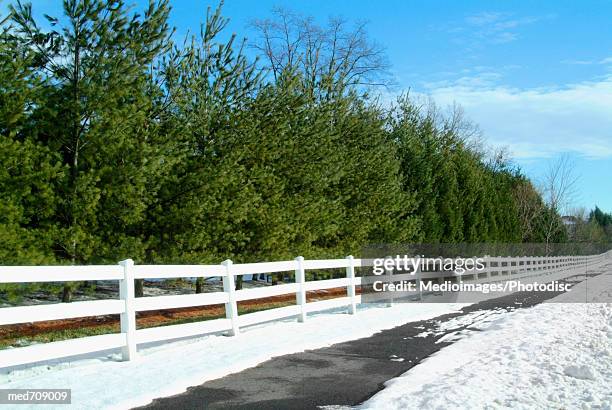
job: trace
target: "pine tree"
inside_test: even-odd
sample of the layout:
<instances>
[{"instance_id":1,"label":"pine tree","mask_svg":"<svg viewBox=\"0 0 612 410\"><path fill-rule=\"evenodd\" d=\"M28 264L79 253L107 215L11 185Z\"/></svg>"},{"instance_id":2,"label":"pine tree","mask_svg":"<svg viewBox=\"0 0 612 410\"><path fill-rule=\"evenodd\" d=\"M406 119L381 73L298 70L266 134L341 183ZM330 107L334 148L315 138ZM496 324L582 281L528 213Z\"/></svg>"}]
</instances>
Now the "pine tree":
<instances>
[{"instance_id":1,"label":"pine tree","mask_svg":"<svg viewBox=\"0 0 612 410\"><path fill-rule=\"evenodd\" d=\"M63 173L57 157L44 146L36 142L34 137L26 131L32 107L39 103L41 80L34 72L35 57L9 26L4 26L0 35L0 264L38 264L54 262L52 237L54 231L53 216L58 199L53 189L53 184ZM2 289L12 295L24 286L3 285Z\"/></svg>"},{"instance_id":2,"label":"pine tree","mask_svg":"<svg viewBox=\"0 0 612 410\"><path fill-rule=\"evenodd\" d=\"M54 29L48 32L41 29L33 18L31 5L18 2L11 9L17 33L36 54L37 74L44 79L44 102L32 113L31 132L36 134L37 140L59 155L66 168L65 177L54 187L59 199L57 217L60 230L56 240L58 255L74 264L108 261L127 256L138 258L143 256L142 239L139 235L138 224L142 222L151 194L149 180L163 160L163 154L153 147L150 133L155 127L152 122L152 105L150 92L152 64L166 48L168 40L168 1L151 2L142 16L133 16L122 0L65 0L64 5L65 20L46 17ZM74 284L65 284L63 301L70 301Z\"/></svg>"}]
</instances>

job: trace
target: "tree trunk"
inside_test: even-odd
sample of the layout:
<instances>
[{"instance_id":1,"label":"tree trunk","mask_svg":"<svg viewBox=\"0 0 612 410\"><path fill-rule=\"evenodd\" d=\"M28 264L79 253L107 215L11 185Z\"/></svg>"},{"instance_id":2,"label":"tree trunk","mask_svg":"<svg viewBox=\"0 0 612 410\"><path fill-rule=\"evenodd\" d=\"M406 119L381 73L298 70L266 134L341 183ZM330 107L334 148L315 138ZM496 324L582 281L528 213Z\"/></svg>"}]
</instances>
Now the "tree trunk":
<instances>
[{"instance_id":1,"label":"tree trunk","mask_svg":"<svg viewBox=\"0 0 612 410\"><path fill-rule=\"evenodd\" d=\"M243 287L243 275L238 275L236 279L235 286L235 290L241 290Z\"/></svg>"},{"instance_id":2,"label":"tree trunk","mask_svg":"<svg viewBox=\"0 0 612 410\"><path fill-rule=\"evenodd\" d=\"M72 288L71 284L67 283L65 283L63 287L62 298L62 302L65 303L70 303L72 300Z\"/></svg>"},{"instance_id":3,"label":"tree trunk","mask_svg":"<svg viewBox=\"0 0 612 410\"><path fill-rule=\"evenodd\" d=\"M272 284L275 285L280 283L278 282L282 282L283 274L284 273L277 273L272 275Z\"/></svg>"},{"instance_id":4,"label":"tree trunk","mask_svg":"<svg viewBox=\"0 0 612 410\"><path fill-rule=\"evenodd\" d=\"M78 106L79 100L80 55L80 41L77 39L74 54L74 63L72 83L74 90L74 110L72 120L72 144L72 162L70 170L70 181L72 190L72 194L70 204L70 213L71 217L70 224L70 229L72 238L71 247L71 264L76 266L77 258L77 244L75 232L75 228L77 224L77 216L75 211L78 200L78 191L77 184L79 160L80 141L79 128L79 110ZM73 288L74 284L65 282L62 297L62 302L68 303L72 301ZM80 37L78 30L74 37Z\"/></svg>"},{"instance_id":5,"label":"tree trunk","mask_svg":"<svg viewBox=\"0 0 612 410\"><path fill-rule=\"evenodd\" d=\"M198 294L203 293L204 289L203 288L204 282L204 278L200 277L199 276L196 280L196 291L195 289L196 294Z\"/></svg>"},{"instance_id":6,"label":"tree trunk","mask_svg":"<svg viewBox=\"0 0 612 410\"><path fill-rule=\"evenodd\" d=\"M135 282L135 297L143 297L144 293L144 280L142 279L136 279Z\"/></svg>"}]
</instances>

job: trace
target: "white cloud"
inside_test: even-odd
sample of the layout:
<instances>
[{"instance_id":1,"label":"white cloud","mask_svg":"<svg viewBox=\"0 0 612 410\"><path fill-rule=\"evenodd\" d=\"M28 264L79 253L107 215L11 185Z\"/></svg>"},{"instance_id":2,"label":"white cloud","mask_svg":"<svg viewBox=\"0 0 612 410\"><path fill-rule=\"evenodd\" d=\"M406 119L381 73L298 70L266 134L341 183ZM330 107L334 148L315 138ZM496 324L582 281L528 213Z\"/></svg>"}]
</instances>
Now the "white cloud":
<instances>
[{"instance_id":1,"label":"white cloud","mask_svg":"<svg viewBox=\"0 0 612 410\"><path fill-rule=\"evenodd\" d=\"M466 22L472 25L481 26L498 22L503 16L503 14L498 12L482 12L477 14L466 17Z\"/></svg>"},{"instance_id":2,"label":"white cloud","mask_svg":"<svg viewBox=\"0 0 612 410\"><path fill-rule=\"evenodd\" d=\"M579 60L570 59L566 60L562 60L561 62L562 64L573 65L590 65L594 64L594 61L590 60Z\"/></svg>"},{"instance_id":3,"label":"white cloud","mask_svg":"<svg viewBox=\"0 0 612 410\"><path fill-rule=\"evenodd\" d=\"M511 42L519 38L517 31L520 27L532 24L543 19L539 17L516 17L510 13L488 12L484 12L466 17L464 21L468 28L467 32L473 37L471 40L462 40L459 42L478 43L485 42L483 43L499 44ZM546 16L547 19L554 16ZM454 32L460 32L465 30L457 31Z\"/></svg>"},{"instance_id":4,"label":"white cloud","mask_svg":"<svg viewBox=\"0 0 612 410\"><path fill-rule=\"evenodd\" d=\"M491 38L491 43L496 44L501 44L511 42L517 39L518 35L515 33L505 31L507 32L500 32Z\"/></svg>"},{"instance_id":5,"label":"white cloud","mask_svg":"<svg viewBox=\"0 0 612 410\"><path fill-rule=\"evenodd\" d=\"M612 57L607 57L600 60L584 60L570 59L562 60L561 62L562 64L575 65L591 65L595 64L604 65L612 65Z\"/></svg>"},{"instance_id":6,"label":"white cloud","mask_svg":"<svg viewBox=\"0 0 612 410\"><path fill-rule=\"evenodd\" d=\"M612 76L596 81L583 82L556 88L545 88L523 89L491 84L494 76L489 73L475 78L463 78L452 83L429 84L427 92L440 105L459 103L470 118L480 125L490 143L499 146L508 146L516 158L520 159L550 157L563 152L573 152L591 158L612 158Z\"/></svg>"},{"instance_id":7,"label":"white cloud","mask_svg":"<svg viewBox=\"0 0 612 410\"><path fill-rule=\"evenodd\" d=\"M425 82L424 86L429 89L452 88L456 87L469 88L479 88L491 86L503 76L500 73L493 71L486 70L478 73L477 75L464 75L455 80L443 80L431 82ZM461 73L469 74L470 70L467 73L463 72Z\"/></svg>"}]
</instances>

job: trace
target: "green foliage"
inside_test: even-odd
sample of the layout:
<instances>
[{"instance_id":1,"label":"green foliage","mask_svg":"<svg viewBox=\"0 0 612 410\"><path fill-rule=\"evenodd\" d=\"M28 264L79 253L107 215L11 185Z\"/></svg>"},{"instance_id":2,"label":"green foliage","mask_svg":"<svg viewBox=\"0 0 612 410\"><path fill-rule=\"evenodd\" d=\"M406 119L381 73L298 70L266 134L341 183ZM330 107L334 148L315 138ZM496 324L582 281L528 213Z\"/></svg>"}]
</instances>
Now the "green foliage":
<instances>
[{"instance_id":1,"label":"green foliage","mask_svg":"<svg viewBox=\"0 0 612 410\"><path fill-rule=\"evenodd\" d=\"M418 200L416 213L420 218L420 240L425 243L488 242L512 242L520 240L520 227L515 202L512 198L513 187L522 178L503 161L491 162L485 161L482 154L468 145L470 141L462 136L457 125L462 119L456 116L450 121L441 117L435 108L426 113L406 97L402 97L389 117L388 124L391 136L398 146L404 189L408 192L415 193Z\"/></svg>"},{"instance_id":2,"label":"green foliage","mask_svg":"<svg viewBox=\"0 0 612 410\"><path fill-rule=\"evenodd\" d=\"M589 231L591 232L590 236L593 242L612 242L612 213L607 213L603 212L600 208L596 206L595 209L590 212L588 219L588 223Z\"/></svg>"},{"instance_id":3,"label":"green foliage","mask_svg":"<svg viewBox=\"0 0 612 410\"><path fill-rule=\"evenodd\" d=\"M612 213L604 213L600 208L596 206L594 210L590 213L589 217L589 221L594 221L600 226L605 229L612 226Z\"/></svg>"},{"instance_id":4,"label":"green foliage","mask_svg":"<svg viewBox=\"0 0 612 410\"><path fill-rule=\"evenodd\" d=\"M0 39L0 257L2 264L51 263L69 264L112 263L129 256L139 263L217 263L226 257L242 262L296 257L316 258L355 254L367 243L430 242L509 242L542 238L541 225L561 222L556 212L538 212L536 217L522 218L518 192L529 182L503 160L492 161L474 146L470 126L458 115L445 117L435 110L425 112L406 97L401 99L389 113L370 99L354 78L375 76L376 72L351 73L348 66L327 66L334 74L312 73L317 64L286 61L269 76L243 54L244 44L222 34L228 23L218 8L208 13L199 33L177 46L171 42L168 1L151 1L142 14L136 14L120 0L65 0L63 18L47 18L50 30L43 29L33 16L31 6L17 1L11 8L11 26L6 25ZM543 206L539 194L530 191L528 204ZM73 284L64 287L64 300L69 300ZM356 61L360 56L344 55L343 61ZM364 43L360 51L378 50ZM366 40L365 32L359 30L357 38Z\"/></svg>"},{"instance_id":5,"label":"green foliage","mask_svg":"<svg viewBox=\"0 0 612 410\"><path fill-rule=\"evenodd\" d=\"M59 197L58 210L59 235L55 238L59 257L68 259L75 263L86 263L102 260L111 260L131 254L137 256L143 253L140 237L132 234L143 218L149 200L149 180L155 176L164 152L151 145L157 131L151 114L154 110L152 97L151 64L165 49L167 42L167 22L168 8L166 2L152 3L142 18L133 17L121 1L64 1L65 24L60 27L56 19L48 18L55 29L48 33L42 31L32 17L31 6L18 3L12 8L15 30L21 41L34 50L37 74L44 78L41 103L34 108L27 132L60 156L66 170L64 176L53 189Z\"/></svg>"},{"instance_id":6,"label":"green foliage","mask_svg":"<svg viewBox=\"0 0 612 410\"><path fill-rule=\"evenodd\" d=\"M55 259L52 251L55 226L53 219L58 199L52 185L62 176L62 169L57 157L45 146L23 132L33 105L41 103L37 98L40 87L40 79L31 68L34 56L5 28L0 35L0 260L2 264L39 264L54 263ZM32 290L35 286L27 285L1 285L0 289L11 298L16 297L25 290Z\"/></svg>"}]
</instances>

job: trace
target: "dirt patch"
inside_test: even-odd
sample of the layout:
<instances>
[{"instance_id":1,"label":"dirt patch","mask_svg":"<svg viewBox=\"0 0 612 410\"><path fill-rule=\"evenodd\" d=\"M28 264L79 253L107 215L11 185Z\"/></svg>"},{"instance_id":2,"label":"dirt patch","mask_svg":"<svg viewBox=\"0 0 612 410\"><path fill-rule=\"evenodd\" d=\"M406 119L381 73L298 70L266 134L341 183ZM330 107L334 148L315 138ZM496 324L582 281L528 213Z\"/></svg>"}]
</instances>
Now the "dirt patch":
<instances>
[{"instance_id":1,"label":"dirt patch","mask_svg":"<svg viewBox=\"0 0 612 410\"><path fill-rule=\"evenodd\" d=\"M4 345L11 345L13 340L39 336L53 333L62 332L91 330L82 335L119 332L120 326L119 315L88 317L0 326L0 341ZM198 306L183 308L137 312L137 328L145 328L226 317L224 304L219 305ZM238 302L239 311L243 314L295 304L295 294L283 295ZM307 292L307 301L310 302L347 296L345 287Z\"/></svg>"}]
</instances>

